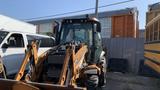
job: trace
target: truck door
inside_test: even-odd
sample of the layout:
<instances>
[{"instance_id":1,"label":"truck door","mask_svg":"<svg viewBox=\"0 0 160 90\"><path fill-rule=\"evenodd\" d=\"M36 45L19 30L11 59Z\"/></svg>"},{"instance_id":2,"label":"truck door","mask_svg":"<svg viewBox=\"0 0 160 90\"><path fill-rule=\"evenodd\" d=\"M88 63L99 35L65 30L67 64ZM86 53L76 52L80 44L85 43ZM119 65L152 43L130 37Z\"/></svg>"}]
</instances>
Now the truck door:
<instances>
[{"instance_id":1,"label":"truck door","mask_svg":"<svg viewBox=\"0 0 160 90\"><path fill-rule=\"evenodd\" d=\"M9 38L7 39L6 44L5 42L2 46L3 57L5 68L6 66L7 75L13 74L17 73L18 69L19 69L25 54L24 40L22 34L11 34Z\"/></svg>"}]
</instances>

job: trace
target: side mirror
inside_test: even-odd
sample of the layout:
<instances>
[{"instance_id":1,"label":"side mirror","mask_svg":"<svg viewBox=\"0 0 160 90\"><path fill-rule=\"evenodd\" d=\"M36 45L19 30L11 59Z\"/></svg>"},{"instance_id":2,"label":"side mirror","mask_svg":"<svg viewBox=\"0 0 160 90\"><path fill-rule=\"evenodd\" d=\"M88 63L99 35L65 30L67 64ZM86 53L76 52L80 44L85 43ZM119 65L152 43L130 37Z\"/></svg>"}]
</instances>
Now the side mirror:
<instances>
[{"instance_id":1,"label":"side mirror","mask_svg":"<svg viewBox=\"0 0 160 90\"><path fill-rule=\"evenodd\" d=\"M101 24L99 23L97 23L97 32L101 32Z\"/></svg>"},{"instance_id":2,"label":"side mirror","mask_svg":"<svg viewBox=\"0 0 160 90\"><path fill-rule=\"evenodd\" d=\"M2 46L2 48L8 48L10 46L6 43L5 42Z\"/></svg>"},{"instance_id":3,"label":"side mirror","mask_svg":"<svg viewBox=\"0 0 160 90\"><path fill-rule=\"evenodd\" d=\"M54 31L54 35L53 36L55 39L55 45L59 43L59 39L58 41L59 37L59 31L60 27L59 29L60 24L56 21L55 22Z\"/></svg>"},{"instance_id":4,"label":"side mirror","mask_svg":"<svg viewBox=\"0 0 160 90\"><path fill-rule=\"evenodd\" d=\"M54 33L53 37L56 38L57 36L57 35L59 28L59 23L55 21L54 32L52 33Z\"/></svg>"},{"instance_id":5,"label":"side mirror","mask_svg":"<svg viewBox=\"0 0 160 90\"><path fill-rule=\"evenodd\" d=\"M101 26L99 22L95 23L94 24L94 32L101 32Z\"/></svg>"}]
</instances>

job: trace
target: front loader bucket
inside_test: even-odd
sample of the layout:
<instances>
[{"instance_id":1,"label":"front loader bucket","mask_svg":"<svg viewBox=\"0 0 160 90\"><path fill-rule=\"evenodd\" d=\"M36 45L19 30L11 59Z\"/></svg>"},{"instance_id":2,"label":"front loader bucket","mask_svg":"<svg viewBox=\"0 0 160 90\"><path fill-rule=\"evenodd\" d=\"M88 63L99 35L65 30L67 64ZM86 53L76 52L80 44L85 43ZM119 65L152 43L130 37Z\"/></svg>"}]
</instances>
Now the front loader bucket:
<instances>
[{"instance_id":1,"label":"front loader bucket","mask_svg":"<svg viewBox=\"0 0 160 90\"><path fill-rule=\"evenodd\" d=\"M11 80L7 79L1 79L0 82L0 90L41 90L38 88L33 86L20 81Z\"/></svg>"},{"instance_id":2,"label":"front loader bucket","mask_svg":"<svg viewBox=\"0 0 160 90\"><path fill-rule=\"evenodd\" d=\"M86 88L76 87L76 88L64 86L57 85L53 84L39 83L32 82L26 83L20 81L5 79L1 79L0 82L0 90L86 90Z\"/></svg>"}]
</instances>

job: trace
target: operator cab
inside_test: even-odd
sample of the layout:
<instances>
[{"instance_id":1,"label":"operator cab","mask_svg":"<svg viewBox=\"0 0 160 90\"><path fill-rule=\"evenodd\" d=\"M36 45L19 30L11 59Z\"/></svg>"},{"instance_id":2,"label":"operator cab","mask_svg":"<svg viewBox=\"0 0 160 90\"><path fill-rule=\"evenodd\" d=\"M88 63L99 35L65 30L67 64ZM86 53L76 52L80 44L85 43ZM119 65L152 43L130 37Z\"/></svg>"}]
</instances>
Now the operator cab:
<instances>
[{"instance_id":1,"label":"operator cab","mask_svg":"<svg viewBox=\"0 0 160 90\"><path fill-rule=\"evenodd\" d=\"M56 37L56 41L57 45L62 45L66 46L63 44L70 43L75 43L73 44L77 45L81 43L83 43L87 45L89 49L88 53L89 53L87 61L88 59L89 61L87 62L91 62L95 63L97 62L99 58L96 56L101 56L96 54L99 54L102 50L102 42L100 33L101 31L101 27L99 21L95 18L83 18L81 19L65 19L62 21L60 30L57 35Z\"/></svg>"}]
</instances>

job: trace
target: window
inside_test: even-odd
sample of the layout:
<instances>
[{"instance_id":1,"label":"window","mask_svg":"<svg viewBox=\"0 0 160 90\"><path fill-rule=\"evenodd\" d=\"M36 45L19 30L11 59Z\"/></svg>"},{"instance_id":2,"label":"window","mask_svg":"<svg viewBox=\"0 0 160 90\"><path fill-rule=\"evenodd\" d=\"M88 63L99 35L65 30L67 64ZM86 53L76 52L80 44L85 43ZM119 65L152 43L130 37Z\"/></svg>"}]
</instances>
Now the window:
<instances>
[{"instance_id":1,"label":"window","mask_svg":"<svg viewBox=\"0 0 160 90\"><path fill-rule=\"evenodd\" d=\"M158 24L159 30L158 28L159 34L159 41L160 39L160 20L159 20Z\"/></svg>"},{"instance_id":2,"label":"window","mask_svg":"<svg viewBox=\"0 0 160 90\"><path fill-rule=\"evenodd\" d=\"M36 40L36 36L28 35L27 36L28 45L31 45L32 41Z\"/></svg>"},{"instance_id":3,"label":"window","mask_svg":"<svg viewBox=\"0 0 160 90\"><path fill-rule=\"evenodd\" d=\"M54 45L54 40L50 38L41 38L40 41L41 39L40 47L53 47Z\"/></svg>"},{"instance_id":4,"label":"window","mask_svg":"<svg viewBox=\"0 0 160 90\"><path fill-rule=\"evenodd\" d=\"M110 18L100 18L99 20L101 23L101 34L102 38L110 38L111 37L111 33L112 23L112 19Z\"/></svg>"},{"instance_id":5,"label":"window","mask_svg":"<svg viewBox=\"0 0 160 90\"><path fill-rule=\"evenodd\" d=\"M149 30L150 34L150 41L153 41L153 25L151 25Z\"/></svg>"},{"instance_id":6,"label":"window","mask_svg":"<svg viewBox=\"0 0 160 90\"><path fill-rule=\"evenodd\" d=\"M150 41L149 40L149 29L147 27L146 32L146 42Z\"/></svg>"},{"instance_id":7,"label":"window","mask_svg":"<svg viewBox=\"0 0 160 90\"><path fill-rule=\"evenodd\" d=\"M7 43L8 43L8 47L24 47L24 43L23 36L20 34L13 34L8 38Z\"/></svg>"},{"instance_id":8,"label":"window","mask_svg":"<svg viewBox=\"0 0 160 90\"><path fill-rule=\"evenodd\" d=\"M42 24L39 24L39 27L38 32L41 34L46 34L44 35L51 33L53 33L53 23L46 23Z\"/></svg>"},{"instance_id":9,"label":"window","mask_svg":"<svg viewBox=\"0 0 160 90\"><path fill-rule=\"evenodd\" d=\"M93 28L91 23L78 23L74 24L64 24L62 27L61 32L60 43L62 44L66 42L75 41L80 41L84 43L87 43L88 45L92 45L92 30Z\"/></svg>"},{"instance_id":10,"label":"window","mask_svg":"<svg viewBox=\"0 0 160 90\"><path fill-rule=\"evenodd\" d=\"M158 21L154 23L154 30L153 28L154 32L154 41L158 39Z\"/></svg>"},{"instance_id":11,"label":"window","mask_svg":"<svg viewBox=\"0 0 160 90\"><path fill-rule=\"evenodd\" d=\"M101 36L99 32L95 34L95 46L101 46L102 42L101 40Z\"/></svg>"},{"instance_id":12,"label":"window","mask_svg":"<svg viewBox=\"0 0 160 90\"><path fill-rule=\"evenodd\" d=\"M146 42L149 42L152 41L150 42L160 40L160 20L157 20L157 21L148 26L147 25L146 32Z\"/></svg>"},{"instance_id":13,"label":"window","mask_svg":"<svg viewBox=\"0 0 160 90\"><path fill-rule=\"evenodd\" d=\"M0 45L4 39L8 34L8 32L4 31L0 31Z\"/></svg>"},{"instance_id":14,"label":"window","mask_svg":"<svg viewBox=\"0 0 160 90\"><path fill-rule=\"evenodd\" d=\"M54 43L54 40L53 39L49 37L37 36L31 35L27 35L28 44L30 45L32 41L37 40L40 42L40 47L53 47Z\"/></svg>"},{"instance_id":15,"label":"window","mask_svg":"<svg viewBox=\"0 0 160 90\"><path fill-rule=\"evenodd\" d=\"M75 40L83 40L84 41L86 37L85 32L85 30L75 30L75 35L74 33Z\"/></svg>"}]
</instances>

